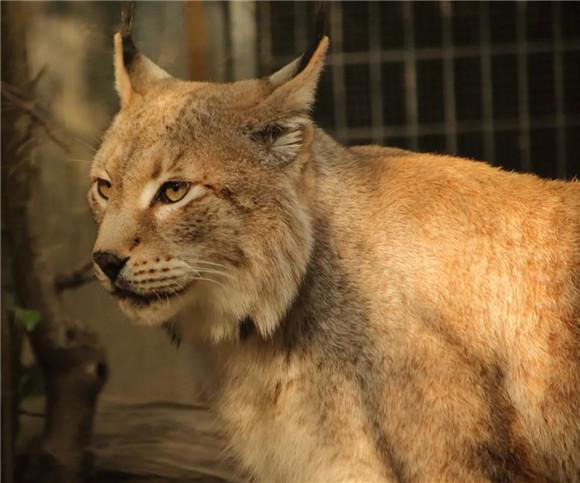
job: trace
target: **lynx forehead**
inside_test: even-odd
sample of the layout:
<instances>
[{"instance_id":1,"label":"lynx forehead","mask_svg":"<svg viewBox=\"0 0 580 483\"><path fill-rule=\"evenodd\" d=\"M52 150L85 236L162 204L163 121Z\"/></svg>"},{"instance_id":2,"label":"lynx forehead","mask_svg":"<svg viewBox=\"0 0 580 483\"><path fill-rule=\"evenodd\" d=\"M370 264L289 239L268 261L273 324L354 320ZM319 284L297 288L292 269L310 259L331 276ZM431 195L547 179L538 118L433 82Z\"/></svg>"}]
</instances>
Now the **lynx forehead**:
<instances>
[{"instance_id":1,"label":"lynx forehead","mask_svg":"<svg viewBox=\"0 0 580 483\"><path fill-rule=\"evenodd\" d=\"M328 42L325 37L311 51L268 78L222 85L176 81L135 49L129 37L116 36L116 82L122 106L95 158L89 199L99 226L94 256L97 275L131 318L155 326L175 317L189 342L200 345L211 403L227 434L233 454L251 482L283 482L580 481L580 185L507 172L468 160L371 146L344 148L312 124L309 115Z\"/></svg>"}]
</instances>

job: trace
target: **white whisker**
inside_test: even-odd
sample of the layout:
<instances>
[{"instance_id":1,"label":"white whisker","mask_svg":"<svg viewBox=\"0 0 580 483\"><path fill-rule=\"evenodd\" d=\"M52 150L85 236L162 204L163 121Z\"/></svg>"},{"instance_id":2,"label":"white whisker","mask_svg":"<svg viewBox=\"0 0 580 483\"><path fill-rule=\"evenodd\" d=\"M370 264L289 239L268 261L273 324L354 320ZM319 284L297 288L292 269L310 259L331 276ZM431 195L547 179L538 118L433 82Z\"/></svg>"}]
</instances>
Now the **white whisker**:
<instances>
[{"instance_id":1,"label":"white whisker","mask_svg":"<svg viewBox=\"0 0 580 483\"><path fill-rule=\"evenodd\" d=\"M202 265L213 266L225 269L229 269L226 265L219 263L203 260L197 260L194 262L190 262L192 263L187 262L183 262L190 266L195 265Z\"/></svg>"},{"instance_id":2,"label":"white whisker","mask_svg":"<svg viewBox=\"0 0 580 483\"><path fill-rule=\"evenodd\" d=\"M178 281L176 280L173 281L174 285L177 285L178 289L179 290L183 290L185 287L185 285L184 285Z\"/></svg>"},{"instance_id":3,"label":"white whisker","mask_svg":"<svg viewBox=\"0 0 580 483\"><path fill-rule=\"evenodd\" d=\"M200 267L198 268L193 268L193 270L199 273L204 273L208 274L219 275L227 278L231 280L235 280L233 276L227 273L216 270L208 269Z\"/></svg>"},{"instance_id":4,"label":"white whisker","mask_svg":"<svg viewBox=\"0 0 580 483\"><path fill-rule=\"evenodd\" d=\"M166 287L171 290L173 291L171 292L176 292L184 290L186 288L185 285L177 281L172 281L174 282Z\"/></svg>"},{"instance_id":5,"label":"white whisker","mask_svg":"<svg viewBox=\"0 0 580 483\"><path fill-rule=\"evenodd\" d=\"M219 264L214 264L213 262L209 262L197 261L199 265L195 265L187 262L185 262L194 272L212 274L222 276L231 280L235 280L234 276L224 271L215 269L210 265L214 265L218 267L228 268L223 265ZM205 263L209 265L205 268L202 264Z\"/></svg>"},{"instance_id":6,"label":"white whisker","mask_svg":"<svg viewBox=\"0 0 580 483\"><path fill-rule=\"evenodd\" d=\"M220 263L212 262L204 260L198 260L197 263L202 265L215 266L221 268L227 269L228 267L225 265Z\"/></svg>"},{"instance_id":7,"label":"white whisker","mask_svg":"<svg viewBox=\"0 0 580 483\"><path fill-rule=\"evenodd\" d=\"M198 276L193 279L198 280L206 281L214 283L219 286L223 289L226 290L225 286L219 282L213 279L204 277L202 277Z\"/></svg>"},{"instance_id":8,"label":"white whisker","mask_svg":"<svg viewBox=\"0 0 580 483\"><path fill-rule=\"evenodd\" d=\"M77 142L87 147L96 153L98 150L98 149L85 141L79 138L73 136L72 139Z\"/></svg>"}]
</instances>

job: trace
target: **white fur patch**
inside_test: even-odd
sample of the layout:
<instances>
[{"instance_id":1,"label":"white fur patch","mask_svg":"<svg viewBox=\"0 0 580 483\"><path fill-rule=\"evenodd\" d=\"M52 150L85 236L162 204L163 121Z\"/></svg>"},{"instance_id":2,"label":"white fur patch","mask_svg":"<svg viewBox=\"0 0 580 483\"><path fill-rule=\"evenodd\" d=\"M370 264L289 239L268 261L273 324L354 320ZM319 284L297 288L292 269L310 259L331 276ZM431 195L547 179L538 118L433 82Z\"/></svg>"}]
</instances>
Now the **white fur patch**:
<instances>
[{"instance_id":1,"label":"white fur patch","mask_svg":"<svg viewBox=\"0 0 580 483\"><path fill-rule=\"evenodd\" d=\"M139 201L138 203L140 208L145 209L149 207L152 201L160 186L159 180L151 180L146 184L141 193L139 197Z\"/></svg>"},{"instance_id":2,"label":"white fur patch","mask_svg":"<svg viewBox=\"0 0 580 483\"><path fill-rule=\"evenodd\" d=\"M287 161L294 159L297 155L301 148L303 143L303 127L310 122L307 116L296 116L282 122L281 125L286 131L273 142L270 148L272 153L278 158Z\"/></svg>"}]
</instances>

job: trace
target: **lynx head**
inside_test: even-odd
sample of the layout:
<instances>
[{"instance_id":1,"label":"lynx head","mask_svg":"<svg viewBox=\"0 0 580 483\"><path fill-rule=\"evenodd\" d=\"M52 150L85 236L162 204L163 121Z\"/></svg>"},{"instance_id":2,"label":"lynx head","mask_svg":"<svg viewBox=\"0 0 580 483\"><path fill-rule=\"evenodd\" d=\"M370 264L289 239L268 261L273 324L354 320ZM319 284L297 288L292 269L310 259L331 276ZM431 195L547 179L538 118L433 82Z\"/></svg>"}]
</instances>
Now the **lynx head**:
<instances>
[{"instance_id":1,"label":"lynx head","mask_svg":"<svg viewBox=\"0 0 580 483\"><path fill-rule=\"evenodd\" d=\"M309 198L312 188L311 144L314 130L309 115L328 44L326 36L308 53L267 78L224 84L188 82L175 79L136 50L129 36L115 35L115 75L121 106L94 159L91 172L92 182L88 198L99 228L94 250L95 273L103 285L117 298L123 311L135 321L158 326L180 313L188 313L187 324L196 324L215 340L237 334L239 321L251 317L263 337L272 333L295 296L309 260L312 238Z\"/></svg>"}]
</instances>

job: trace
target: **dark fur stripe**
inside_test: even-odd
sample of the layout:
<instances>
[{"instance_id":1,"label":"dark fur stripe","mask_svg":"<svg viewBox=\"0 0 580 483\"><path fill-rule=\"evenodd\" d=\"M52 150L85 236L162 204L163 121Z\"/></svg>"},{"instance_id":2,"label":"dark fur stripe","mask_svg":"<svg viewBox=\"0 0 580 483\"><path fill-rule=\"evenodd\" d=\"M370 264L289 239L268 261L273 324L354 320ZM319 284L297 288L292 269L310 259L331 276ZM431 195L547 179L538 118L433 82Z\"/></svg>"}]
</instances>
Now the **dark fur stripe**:
<instances>
[{"instance_id":1,"label":"dark fur stripe","mask_svg":"<svg viewBox=\"0 0 580 483\"><path fill-rule=\"evenodd\" d=\"M255 333L256 331L255 323L251 317L247 317L239 323L239 337L241 341L245 340Z\"/></svg>"},{"instance_id":2,"label":"dark fur stripe","mask_svg":"<svg viewBox=\"0 0 580 483\"><path fill-rule=\"evenodd\" d=\"M302 56L295 75L297 75L304 70L310 61L320 42L326 33L327 27L327 5L325 1L321 1L316 3L315 12L315 26L314 30L315 34L315 38L310 46Z\"/></svg>"},{"instance_id":3,"label":"dark fur stripe","mask_svg":"<svg viewBox=\"0 0 580 483\"><path fill-rule=\"evenodd\" d=\"M126 68L129 68L138 53L138 51L130 35L122 37L123 53L123 61Z\"/></svg>"}]
</instances>

